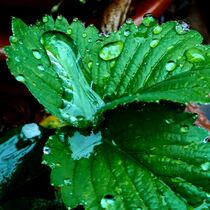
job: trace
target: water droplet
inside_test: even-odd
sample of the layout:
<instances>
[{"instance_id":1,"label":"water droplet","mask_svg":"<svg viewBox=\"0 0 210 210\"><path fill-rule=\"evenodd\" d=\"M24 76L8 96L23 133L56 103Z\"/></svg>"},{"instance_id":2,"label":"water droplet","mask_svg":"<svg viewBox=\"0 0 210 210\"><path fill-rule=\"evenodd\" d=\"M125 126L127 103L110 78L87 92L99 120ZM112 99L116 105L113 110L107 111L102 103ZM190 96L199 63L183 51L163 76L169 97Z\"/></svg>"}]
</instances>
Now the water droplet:
<instances>
[{"instance_id":1,"label":"water droplet","mask_svg":"<svg viewBox=\"0 0 210 210\"><path fill-rule=\"evenodd\" d=\"M41 57L41 53L37 50L33 50L32 52L34 57L39 60L40 60L42 56Z\"/></svg>"},{"instance_id":2,"label":"water droplet","mask_svg":"<svg viewBox=\"0 0 210 210\"><path fill-rule=\"evenodd\" d=\"M178 34L183 35L181 34L186 34L189 30L189 26L186 22L182 21L178 21L175 27L175 29L177 33Z\"/></svg>"},{"instance_id":3,"label":"water droplet","mask_svg":"<svg viewBox=\"0 0 210 210\"><path fill-rule=\"evenodd\" d=\"M82 35L83 38L87 37L87 33L84 32Z\"/></svg>"},{"instance_id":4,"label":"water droplet","mask_svg":"<svg viewBox=\"0 0 210 210\"><path fill-rule=\"evenodd\" d=\"M59 20L62 20L63 16L62 18L62 15L60 15L56 18Z\"/></svg>"},{"instance_id":5,"label":"water droplet","mask_svg":"<svg viewBox=\"0 0 210 210\"><path fill-rule=\"evenodd\" d=\"M90 37L88 40L88 43L91 43L92 41L92 39Z\"/></svg>"},{"instance_id":6,"label":"water droplet","mask_svg":"<svg viewBox=\"0 0 210 210\"><path fill-rule=\"evenodd\" d=\"M35 123L31 123L24 125L21 130L21 135L23 138L30 139L37 137L40 137L41 136L41 132L38 125Z\"/></svg>"},{"instance_id":7,"label":"water droplet","mask_svg":"<svg viewBox=\"0 0 210 210\"><path fill-rule=\"evenodd\" d=\"M181 126L181 130L180 128L181 133L187 133L189 130L189 126L188 125L185 125Z\"/></svg>"},{"instance_id":8,"label":"water droplet","mask_svg":"<svg viewBox=\"0 0 210 210\"><path fill-rule=\"evenodd\" d=\"M66 186L70 186L72 183L71 179L67 178L68 179L64 179L64 185Z\"/></svg>"},{"instance_id":9,"label":"water droplet","mask_svg":"<svg viewBox=\"0 0 210 210\"><path fill-rule=\"evenodd\" d=\"M153 48L154 48L159 44L159 40L157 39L155 39L150 42L150 47Z\"/></svg>"},{"instance_id":10,"label":"water droplet","mask_svg":"<svg viewBox=\"0 0 210 210\"><path fill-rule=\"evenodd\" d=\"M124 36L128 37L130 34L130 30L128 29L127 28L124 32Z\"/></svg>"},{"instance_id":11,"label":"water droplet","mask_svg":"<svg viewBox=\"0 0 210 210\"><path fill-rule=\"evenodd\" d=\"M206 171L210 169L210 162L206 162L202 164L201 165L202 170Z\"/></svg>"},{"instance_id":12,"label":"water droplet","mask_svg":"<svg viewBox=\"0 0 210 210\"><path fill-rule=\"evenodd\" d=\"M174 123L174 119L172 118L167 118L169 119L165 119L165 122L166 124L170 124Z\"/></svg>"},{"instance_id":13,"label":"water droplet","mask_svg":"<svg viewBox=\"0 0 210 210\"><path fill-rule=\"evenodd\" d=\"M41 71L45 70L43 65L40 64L36 67Z\"/></svg>"},{"instance_id":14,"label":"water droplet","mask_svg":"<svg viewBox=\"0 0 210 210\"><path fill-rule=\"evenodd\" d=\"M23 75L18 75L15 77L17 81L24 83L25 81L25 79Z\"/></svg>"},{"instance_id":15,"label":"water droplet","mask_svg":"<svg viewBox=\"0 0 210 210\"><path fill-rule=\"evenodd\" d=\"M130 18L129 17L126 21L127 24L132 24L133 22L134 21Z\"/></svg>"},{"instance_id":16,"label":"water droplet","mask_svg":"<svg viewBox=\"0 0 210 210\"><path fill-rule=\"evenodd\" d=\"M89 62L88 63L88 68L91 69L93 65L93 62L91 61Z\"/></svg>"},{"instance_id":17,"label":"water droplet","mask_svg":"<svg viewBox=\"0 0 210 210\"><path fill-rule=\"evenodd\" d=\"M153 33L154 34L156 35L161 33L162 29L162 27L158 25L155 27L154 26Z\"/></svg>"},{"instance_id":18,"label":"water droplet","mask_svg":"<svg viewBox=\"0 0 210 210\"><path fill-rule=\"evenodd\" d=\"M10 36L9 41L12 43L17 43L18 39L18 38L14 36Z\"/></svg>"},{"instance_id":19,"label":"water droplet","mask_svg":"<svg viewBox=\"0 0 210 210\"><path fill-rule=\"evenodd\" d=\"M142 20L142 24L146 26L147 27L149 27L156 23L156 19L151 15L153 14L147 13L149 14L145 14Z\"/></svg>"},{"instance_id":20,"label":"water droplet","mask_svg":"<svg viewBox=\"0 0 210 210\"><path fill-rule=\"evenodd\" d=\"M68 28L66 33L69 35L73 34L72 33L72 29L70 28Z\"/></svg>"},{"instance_id":21,"label":"water droplet","mask_svg":"<svg viewBox=\"0 0 210 210\"><path fill-rule=\"evenodd\" d=\"M106 61L111 60L118 57L121 53L123 49L123 43L121 41L117 41L117 42L110 43L103 46L99 53L99 57L104 60Z\"/></svg>"},{"instance_id":22,"label":"water droplet","mask_svg":"<svg viewBox=\"0 0 210 210\"><path fill-rule=\"evenodd\" d=\"M42 19L43 22L46 23L48 22L48 16L44 16Z\"/></svg>"},{"instance_id":23,"label":"water droplet","mask_svg":"<svg viewBox=\"0 0 210 210\"><path fill-rule=\"evenodd\" d=\"M202 51L200 49L196 48L192 48L188 50L187 50L185 54L187 58L188 61L192 63L196 63L200 62L205 61L205 58Z\"/></svg>"},{"instance_id":24,"label":"water droplet","mask_svg":"<svg viewBox=\"0 0 210 210\"><path fill-rule=\"evenodd\" d=\"M15 57L15 61L18 62L20 62L20 58L19 57Z\"/></svg>"},{"instance_id":25,"label":"water droplet","mask_svg":"<svg viewBox=\"0 0 210 210\"><path fill-rule=\"evenodd\" d=\"M116 62L117 61L113 60L110 62L110 67L113 68L115 66Z\"/></svg>"},{"instance_id":26,"label":"water droplet","mask_svg":"<svg viewBox=\"0 0 210 210\"><path fill-rule=\"evenodd\" d=\"M74 18L73 21L73 22L77 22L78 20L78 18Z\"/></svg>"},{"instance_id":27,"label":"water droplet","mask_svg":"<svg viewBox=\"0 0 210 210\"><path fill-rule=\"evenodd\" d=\"M175 62L171 60L170 62L169 60L165 67L168 72L169 70L169 72L174 70L176 67L176 63Z\"/></svg>"},{"instance_id":28,"label":"water droplet","mask_svg":"<svg viewBox=\"0 0 210 210\"><path fill-rule=\"evenodd\" d=\"M210 138L208 137L204 139L203 142L204 143L209 143L210 142Z\"/></svg>"},{"instance_id":29,"label":"water droplet","mask_svg":"<svg viewBox=\"0 0 210 210\"><path fill-rule=\"evenodd\" d=\"M51 149L49 147L45 146L44 145L43 152L45 155L49 155L51 153Z\"/></svg>"},{"instance_id":30,"label":"water droplet","mask_svg":"<svg viewBox=\"0 0 210 210\"><path fill-rule=\"evenodd\" d=\"M113 208L116 202L114 198L102 198L100 204L101 202L101 207L105 209L108 209Z\"/></svg>"}]
</instances>

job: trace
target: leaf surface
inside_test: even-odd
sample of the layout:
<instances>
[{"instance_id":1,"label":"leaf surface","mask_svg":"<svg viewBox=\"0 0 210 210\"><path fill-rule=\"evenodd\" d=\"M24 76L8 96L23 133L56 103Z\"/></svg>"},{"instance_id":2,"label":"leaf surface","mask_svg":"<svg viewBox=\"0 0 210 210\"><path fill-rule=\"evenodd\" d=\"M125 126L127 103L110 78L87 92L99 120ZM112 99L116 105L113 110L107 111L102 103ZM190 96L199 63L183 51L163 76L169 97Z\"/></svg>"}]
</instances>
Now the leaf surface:
<instances>
[{"instance_id":1,"label":"leaf surface","mask_svg":"<svg viewBox=\"0 0 210 210\"><path fill-rule=\"evenodd\" d=\"M94 154L89 157L82 157L78 160L73 160L70 142L72 137L61 133L49 139L46 146L50 149L50 153L44 155L44 163L48 165L52 168L51 181L54 185L61 188L61 195L66 206L72 208L80 204L84 205L86 209L162 209L187 209L191 206L196 207L203 204L204 201L209 203L210 157L210 144L202 142L207 136L207 132L193 125L194 117L192 114L182 112L184 108L179 105L169 104L136 104L126 107L121 107L107 113L103 125L102 140L103 144L94 148ZM150 126L152 121L154 126Z\"/></svg>"},{"instance_id":2,"label":"leaf surface","mask_svg":"<svg viewBox=\"0 0 210 210\"><path fill-rule=\"evenodd\" d=\"M76 19L69 25L66 19L59 15L55 22L50 16L44 16L43 21L31 26L26 26L23 22L18 19L13 19L13 31L14 35L11 39L11 46L6 48L8 59L8 64L12 72L16 77L17 80L24 82L37 99L45 106L48 111L55 115L63 121L71 124L77 127L87 127L94 119L95 115L120 104L129 103L136 101L154 102L158 100L165 100L182 103L191 102L209 102L210 78L210 64L209 60L210 52L209 46L202 45L202 38L200 34L193 30L189 30L184 23L172 22L168 22L161 25L157 24L155 19L151 17L146 17L141 26L136 27L130 19L116 32L104 35L99 33L97 29L91 25L85 28L81 22Z\"/></svg>"}]
</instances>

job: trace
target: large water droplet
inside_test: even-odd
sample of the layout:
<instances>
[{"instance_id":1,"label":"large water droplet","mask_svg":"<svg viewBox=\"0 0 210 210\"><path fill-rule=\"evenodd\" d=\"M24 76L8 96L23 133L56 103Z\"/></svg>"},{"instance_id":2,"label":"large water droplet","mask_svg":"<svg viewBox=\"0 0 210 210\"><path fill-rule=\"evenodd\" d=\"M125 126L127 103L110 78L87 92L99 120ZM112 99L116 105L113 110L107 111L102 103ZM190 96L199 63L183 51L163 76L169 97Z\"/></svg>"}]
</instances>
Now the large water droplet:
<instances>
[{"instance_id":1,"label":"large water droplet","mask_svg":"<svg viewBox=\"0 0 210 210\"><path fill-rule=\"evenodd\" d=\"M37 67L40 71L44 71L45 70L43 65L41 64L40 63Z\"/></svg>"},{"instance_id":2,"label":"large water droplet","mask_svg":"<svg viewBox=\"0 0 210 210\"><path fill-rule=\"evenodd\" d=\"M185 54L187 58L188 61L192 63L196 63L200 62L205 61L205 58L202 51L200 49L196 48L192 48L188 50L187 50Z\"/></svg>"},{"instance_id":3,"label":"large water droplet","mask_svg":"<svg viewBox=\"0 0 210 210\"><path fill-rule=\"evenodd\" d=\"M18 38L14 36L10 36L9 41L12 43L17 43L18 39Z\"/></svg>"},{"instance_id":4,"label":"large water droplet","mask_svg":"<svg viewBox=\"0 0 210 210\"><path fill-rule=\"evenodd\" d=\"M24 83L25 81L25 79L23 75L18 75L15 77L17 81Z\"/></svg>"},{"instance_id":5,"label":"large water droplet","mask_svg":"<svg viewBox=\"0 0 210 210\"><path fill-rule=\"evenodd\" d=\"M159 40L157 39L155 39L150 42L150 47L153 48L154 48L159 44Z\"/></svg>"},{"instance_id":6,"label":"large water droplet","mask_svg":"<svg viewBox=\"0 0 210 210\"><path fill-rule=\"evenodd\" d=\"M39 60L40 60L42 56L41 57L41 53L37 50L33 50L32 52L34 57Z\"/></svg>"},{"instance_id":7,"label":"large water droplet","mask_svg":"<svg viewBox=\"0 0 210 210\"><path fill-rule=\"evenodd\" d=\"M182 134L183 132L183 134L188 132L189 130L189 126L187 125L182 125L184 126L181 126L180 130Z\"/></svg>"},{"instance_id":8,"label":"large water droplet","mask_svg":"<svg viewBox=\"0 0 210 210\"><path fill-rule=\"evenodd\" d=\"M210 162L206 162L202 164L201 163L201 167L203 171L208 171L210 168Z\"/></svg>"},{"instance_id":9,"label":"large water droplet","mask_svg":"<svg viewBox=\"0 0 210 210\"><path fill-rule=\"evenodd\" d=\"M176 63L175 62L171 60L170 62L169 60L165 67L168 72L169 70L169 72L174 70L176 67Z\"/></svg>"},{"instance_id":10,"label":"large water droplet","mask_svg":"<svg viewBox=\"0 0 210 210\"><path fill-rule=\"evenodd\" d=\"M152 16L153 15L149 13L145 15L144 16L142 20L142 24L146 26L147 27L149 27L156 23L156 19Z\"/></svg>"},{"instance_id":11,"label":"large water droplet","mask_svg":"<svg viewBox=\"0 0 210 210\"><path fill-rule=\"evenodd\" d=\"M104 45L106 46L103 46L99 53L99 57L104 60L106 61L111 60L118 57L121 53L123 49L123 42L119 41L111 43Z\"/></svg>"},{"instance_id":12,"label":"large water droplet","mask_svg":"<svg viewBox=\"0 0 210 210\"><path fill-rule=\"evenodd\" d=\"M48 22L48 16L44 16L42 19L43 22L46 23Z\"/></svg>"},{"instance_id":13,"label":"large water droplet","mask_svg":"<svg viewBox=\"0 0 210 210\"><path fill-rule=\"evenodd\" d=\"M153 33L154 34L156 35L161 33L162 29L162 27L158 25L155 27L154 26Z\"/></svg>"},{"instance_id":14,"label":"large water droplet","mask_svg":"<svg viewBox=\"0 0 210 210\"><path fill-rule=\"evenodd\" d=\"M50 148L46 146L44 146L43 151L43 152L45 155L49 155L51 152L51 148Z\"/></svg>"},{"instance_id":15,"label":"large water droplet","mask_svg":"<svg viewBox=\"0 0 210 210\"><path fill-rule=\"evenodd\" d=\"M181 35L182 34L184 34L188 32L189 30L189 26L186 22L182 21L178 21L175 27L176 32Z\"/></svg>"},{"instance_id":16,"label":"large water droplet","mask_svg":"<svg viewBox=\"0 0 210 210\"><path fill-rule=\"evenodd\" d=\"M130 34L130 30L128 29L127 28L124 32L124 36L128 37Z\"/></svg>"}]
</instances>

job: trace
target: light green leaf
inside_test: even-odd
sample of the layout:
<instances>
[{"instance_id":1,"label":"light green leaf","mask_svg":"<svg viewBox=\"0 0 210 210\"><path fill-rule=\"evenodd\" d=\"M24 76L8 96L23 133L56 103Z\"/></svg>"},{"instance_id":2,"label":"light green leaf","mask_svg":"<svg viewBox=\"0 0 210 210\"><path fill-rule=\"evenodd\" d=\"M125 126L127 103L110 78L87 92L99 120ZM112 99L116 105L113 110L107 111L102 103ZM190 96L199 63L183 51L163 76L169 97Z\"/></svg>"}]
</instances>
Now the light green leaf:
<instances>
[{"instance_id":1,"label":"light green leaf","mask_svg":"<svg viewBox=\"0 0 210 210\"><path fill-rule=\"evenodd\" d=\"M119 108L106 113L105 120L101 125L102 131L102 144L94 148L94 154L89 157L82 157L78 160L72 160L71 141L77 136L81 136L82 134L76 135L73 131L71 134L59 132L54 136L49 139L46 145L50 150L43 158L44 163L52 168L51 181L53 185L61 188L61 192L62 198L67 207L72 208L80 204L85 206L85 209L146 209L151 210L168 209L172 210L187 209L191 206L195 207L202 206L205 200L207 207L210 202L209 197L210 189L209 185L210 175L210 145L203 140L209 135L206 131L193 125L195 118L191 113L183 113L184 107L176 104L165 103L157 104L154 103L146 104L141 103ZM88 134L86 137L90 138Z\"/></svg>"}]
</instances>

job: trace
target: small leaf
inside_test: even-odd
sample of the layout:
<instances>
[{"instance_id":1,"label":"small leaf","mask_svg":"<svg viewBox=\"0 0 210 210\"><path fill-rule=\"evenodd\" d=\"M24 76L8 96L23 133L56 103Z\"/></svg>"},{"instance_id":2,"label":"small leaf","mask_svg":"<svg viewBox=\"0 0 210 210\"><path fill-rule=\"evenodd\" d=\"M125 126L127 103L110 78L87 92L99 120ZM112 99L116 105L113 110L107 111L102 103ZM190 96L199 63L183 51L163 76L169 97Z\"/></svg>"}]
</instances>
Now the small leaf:
<instances>
[{"instance_id":1,"label":"small leaf","mask_svg":"<svg viewBox=\"0 0 210 210\"><path fill-rule=\"evenodd\" d=\"M87 159L73 160L69 142L70 137L66 134L59 133L48 140L47 145L51 150L50 154L45 154L43 159L45 163L52 168L51 181L55 186L61 187L61 195L66 206L72 208L80 204L84 205L86 209L139 209L173 209L171 210L187 209L191 206L196 207L203 204L204 199L210 206L209 194L210 166L210 144L202 142L207 135L207 132L193 125L194 117L191 113L183 113L183 107L179 105L167 103L157 104L145 104L141 103L119 108L109 112L105 116L105 120L102 125L103 126L102 139L103 144L95 147L94 154Z\"/></svg>"}]
</instances>

